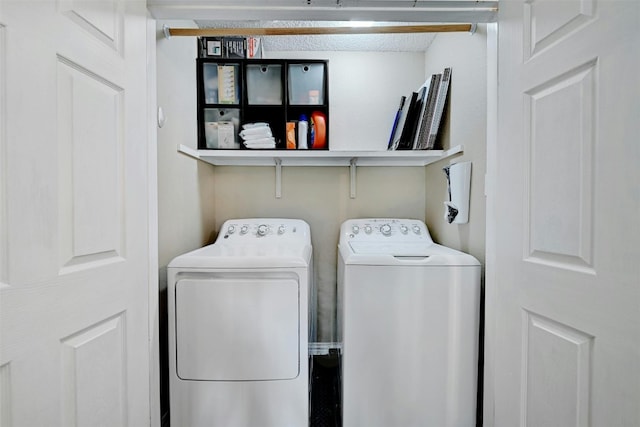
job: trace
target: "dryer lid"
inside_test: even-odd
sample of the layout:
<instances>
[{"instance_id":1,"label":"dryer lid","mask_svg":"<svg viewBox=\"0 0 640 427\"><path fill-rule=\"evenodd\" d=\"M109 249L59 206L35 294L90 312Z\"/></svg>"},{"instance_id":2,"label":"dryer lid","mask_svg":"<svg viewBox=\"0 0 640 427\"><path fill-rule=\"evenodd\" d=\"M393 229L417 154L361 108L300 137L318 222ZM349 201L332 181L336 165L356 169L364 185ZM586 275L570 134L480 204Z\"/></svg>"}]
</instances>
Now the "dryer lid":
<instances>
[{"instance_id":1,"label":"dryer lid","mask_svg":"<svg viewBox=\"0 0 640 427\"><path fill-rule=\"evenodd\" d=\"M310 265L312 251L309 226L305 221L298 219L276 218L246 218L226 220L221 227L215 243L177 257L170 263L168 267L203 269L216 268L229 268L233 269L252 268L273 268L306 267Z\"/></svg>"},{"instance_id":2,"label":"dryer lid","mask_svg":"<svg viewBox=\"0 0 640 427\"><path fill-rule=\"evenodd\" d=\"M275 268L306 267L310 265L312 250L311 245L260 244L228 245L216 243L182 255L171 261L168 268L192 268L196 269L221 268Z\"/></svg>"}]
</instances>

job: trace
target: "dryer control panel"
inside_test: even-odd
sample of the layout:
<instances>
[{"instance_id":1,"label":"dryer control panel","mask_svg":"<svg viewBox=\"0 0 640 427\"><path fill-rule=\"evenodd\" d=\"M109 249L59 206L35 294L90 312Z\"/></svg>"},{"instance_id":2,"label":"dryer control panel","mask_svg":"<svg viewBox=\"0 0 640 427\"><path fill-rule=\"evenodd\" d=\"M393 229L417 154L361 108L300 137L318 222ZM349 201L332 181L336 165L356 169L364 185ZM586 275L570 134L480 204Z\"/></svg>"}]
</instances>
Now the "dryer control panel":
<instances>
[{"instance_id":1,"label":"dryer control panel","mask_svg":"<svg viewBox=\"0 0 640 427\"><path fill-rule=\"evenodd\" d=\"M218 239L227 242L242 242L246 243L249 239L270 239L295 240L308 241L310 233L308 224L302 220L292 219L262 218L253 218L251 219L236 219L226 221L221 228Z\"/></svg>"},{"instance_id":2,"label":"dryer control panel","mask_svg":"<svg viewBox=\"0 0 640 427\"><path fill-rule=\"evenodd\" d=\"M340 239L350 241L369 242L373 243L380 242L420 242L427 243L432 242L429 232L423 221L412 219L369 218L368 218L366 219L354 219L345 221L342 225Z\"/></svg>"}]
</instances>

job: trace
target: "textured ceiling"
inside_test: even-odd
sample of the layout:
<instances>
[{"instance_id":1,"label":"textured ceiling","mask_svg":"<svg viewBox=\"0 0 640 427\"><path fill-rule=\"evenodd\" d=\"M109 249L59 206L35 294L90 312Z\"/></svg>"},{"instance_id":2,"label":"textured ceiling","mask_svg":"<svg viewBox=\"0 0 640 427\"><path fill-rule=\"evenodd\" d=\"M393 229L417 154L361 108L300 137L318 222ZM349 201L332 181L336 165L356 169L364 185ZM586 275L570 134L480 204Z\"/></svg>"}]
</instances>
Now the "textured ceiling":
<instances>
[{"instance_id":1,"label":"textured ceiling","mask_svg":"<svg viewBox=\"0 0 640 427\"><path fill-rule=\"evenodd\" d=\"M402 52L425 51L434 39L435 33L422 33L420 34L382 34L360 35L317 35L295 36L261 36L265 51L383 51ZM349 25L348 22L308 21L195 21L200 28L282 28L311 27L332 27ZM398 22L391 23L377 22L372 25L402 25Z\"/></svg>"}]
</instances>

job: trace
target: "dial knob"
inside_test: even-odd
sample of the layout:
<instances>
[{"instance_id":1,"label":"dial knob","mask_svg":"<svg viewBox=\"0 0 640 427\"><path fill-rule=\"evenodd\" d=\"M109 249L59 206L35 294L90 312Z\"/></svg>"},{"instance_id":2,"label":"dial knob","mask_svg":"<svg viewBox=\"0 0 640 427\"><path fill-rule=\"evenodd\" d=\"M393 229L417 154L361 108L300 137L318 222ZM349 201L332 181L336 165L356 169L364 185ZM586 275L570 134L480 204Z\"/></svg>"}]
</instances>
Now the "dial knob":
<instances>
[{"instance_id":1,"label":"dial knob","mask_svg":"<svg viewBox=\"0 0 640 427\"><path fill-rule=\"evenodd\" d=\"M240 234L244 235L245 234L247 233L249 228L247 227L249 226L243 225L240 229Z\"/></svg>"},{"instance_id":2,"label":"dial knob","mask_svg":"<svg viewBox=\"0 0 640 427\"><path fill-rule=\"evenodd\" d=\"M360 229L358 225L354 225L353 224L352 229L353 234L358 234Z\"/></svg>"},{"instance_id":3,"label":"dial knob","mask_svg":"<svg viewBox=\"0 0 640 427\"><path fill-rule=\"evenodd\" d=\"M232 234L235 233L235 227L234 225L230 225L228 228L228 234Z\"/></svg>"},{"instance_id":4,"label":"dial knob","mask_svg":"<svg viewBox=\"0 0 640 427\"><path fill-rule=\"evenodd\" d=\"M380 227L380 231L383 235L388 236L391 234L391 227L389 224L385 224Z\"/></svg>"},{"instance_id":5,"label":"dial knob","mask_svg":"<svg viewBox=\"0 0 640 427\"><path fill-rule=\"evenodd\" d=\"M278 234L281 235L285 233L286 229L287 228L283 225L280 225L278 229Z\"/></svg>"},{"instance_id":6,"label":"dial knob","mask_svg":"<svg viewBox=\"0 0 640 427\"><path fill-rule=\"evenodd\" d=\"M269 229L268 225L264 224L262 224L258 226L257 233L260 236L265 236L269 230Z\"/></svg>"},{"instance_id":7,"label":"dial knob","mask_svg":"<svg viewBox=\"0 0 640 427\"><path fill-rule=\"evenodd\" d=\"M416 234L420 234L421 232L420 227L418 225L414 225L412 228L413 232Z\"/></svg>"},{"instance_id":8,"label":"dial knob","mask_svg":"<svg viewBox=\"0 0 640 427\"><path fill-rule=\"evenodd\" d=\"M400 229L403 234L407 234L408 231L408 227L405 225L401 225Z\"/></svg>"},{"instance_id":9,"label":"dial knob","mask_svg":"<svg viewBox=\"0 0 640 427\"><path fill-rule=\"evenodd\" d=\"M372 230L372 227L368 225L367 224L364 228L365 233L367 234L371 234Z\"/></svg>"}]
</instances>

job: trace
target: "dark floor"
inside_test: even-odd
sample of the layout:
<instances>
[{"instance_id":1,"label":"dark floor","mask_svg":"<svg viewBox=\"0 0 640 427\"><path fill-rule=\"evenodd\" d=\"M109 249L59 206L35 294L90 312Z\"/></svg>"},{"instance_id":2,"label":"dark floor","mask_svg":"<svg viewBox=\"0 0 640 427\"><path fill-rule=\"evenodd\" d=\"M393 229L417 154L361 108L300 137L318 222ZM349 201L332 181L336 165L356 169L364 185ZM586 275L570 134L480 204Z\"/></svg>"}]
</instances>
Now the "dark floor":
<instances>
[{"instance_id":1,"label":"dark floor","mask_svg":"<svg viewBox=\"0 0 640 427\"><path fill-rule=\"evenodd\" d=\"M310 399L310 416L309 427L341 427L340 386L340 359L338 353L331 353L328 355L316 355L310 357L311 396Z\"/></svg>"}]
</instances>

